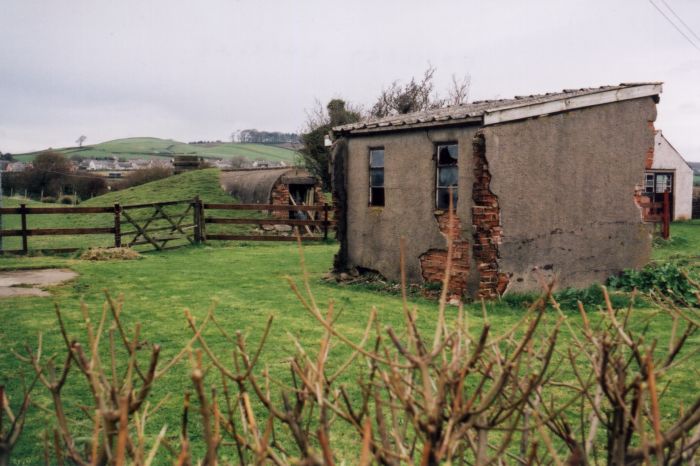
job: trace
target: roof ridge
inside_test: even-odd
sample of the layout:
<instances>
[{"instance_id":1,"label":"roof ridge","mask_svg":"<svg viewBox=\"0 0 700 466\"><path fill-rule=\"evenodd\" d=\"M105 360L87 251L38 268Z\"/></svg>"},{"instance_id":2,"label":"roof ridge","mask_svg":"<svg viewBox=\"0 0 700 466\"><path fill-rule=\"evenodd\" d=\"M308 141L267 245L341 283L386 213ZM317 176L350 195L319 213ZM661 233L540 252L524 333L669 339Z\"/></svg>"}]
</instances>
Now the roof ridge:
<instances>
[{"instance_id":1,"label":"roof ridge","mask_svg":"<svg viewBox=\"0 0 700 466\"><path fill-rule=\"evenodd\" d=\"M403 114L391 115L384 117L365 120L332 128L334 132L340 133L366 129L398 127L410 127L414 125L425 125L435 122L445 122L452 121L459 122L473 118L483 118L485 114L495 111L540 104L614 90L619 90L652 85L661 85L661 82L641 82L637 83L622 83L618 85L608 85L575 89L571 88L555 92L549 92L542 94L518 95L508 99L490 99L474 101L467 103Z\"/></svg>"}]
</instances>

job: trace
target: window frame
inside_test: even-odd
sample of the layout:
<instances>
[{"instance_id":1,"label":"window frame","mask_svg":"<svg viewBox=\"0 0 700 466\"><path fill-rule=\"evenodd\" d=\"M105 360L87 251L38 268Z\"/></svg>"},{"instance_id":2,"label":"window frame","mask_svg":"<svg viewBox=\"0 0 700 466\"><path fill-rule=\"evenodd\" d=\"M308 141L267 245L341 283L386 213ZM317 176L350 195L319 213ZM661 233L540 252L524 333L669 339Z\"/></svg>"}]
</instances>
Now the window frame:
<instances>
[{"instance_id":1,"label":"window frame","mask_svg":"<svg viewBox=\"0 0 700 466\"><path fill-rule=\"evenodd\" d=\"M371 207L384 207L386 203L385 194L385 181L384 177L385 173L385 148L381 145L376 147L370 147L368 151L368 205ZM373 170L381 170L382 174L382 181L381 186L373 185L373 179L372 174ZM382 151L382 162L381 166L373 165L372 160L372 153L375 152ZM382 195L380 204L378 200L373 199L373 190L378 190L381 189Z\"/></svg>"},{"instance_id":2,"label":"window frame","mask_svg":"<svg viewBox=\"0 0 700 466\"><path fill-rule=\"evenodd\" d=\"M446 141L446 142L435 143L435 150L434 154L435 164L435 187L434 191L435 195L435 208L439 210L445 210L449 209L449 205L442 207L440 205L440 192L445 189L449 194L449 188L452 188L453 204L453 208L456 208L458 201L459 177L459 144L455 141ZM440 185L440 173L442 168L454 167L457 173L455 185ZM457 158L455 159L454 163L444 164L440 164L440 152L442 147L455 146Z\"/></svg>"}]
</instances>

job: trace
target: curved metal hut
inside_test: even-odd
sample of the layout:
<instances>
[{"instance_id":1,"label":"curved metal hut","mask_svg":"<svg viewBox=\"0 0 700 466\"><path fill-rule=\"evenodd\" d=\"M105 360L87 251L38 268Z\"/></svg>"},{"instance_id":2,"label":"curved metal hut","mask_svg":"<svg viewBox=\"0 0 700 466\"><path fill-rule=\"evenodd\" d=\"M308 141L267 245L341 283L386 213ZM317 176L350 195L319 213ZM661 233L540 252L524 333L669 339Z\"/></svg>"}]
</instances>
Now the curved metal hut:
<instances>
[{"instance_id":1,"label":"curved metal hut","mask_svg":"<svg viewBox=\"0 0 700 466\"><path fill-rule=\"evenodd\" d=\"M263 204L286 205L290 204L307 205L322 204L322 194L319 180L306 170L301 168L259 168L257 169L241 169L222 172L220 178L222 188L243 204Z\"/></svg>"}]
</instances>

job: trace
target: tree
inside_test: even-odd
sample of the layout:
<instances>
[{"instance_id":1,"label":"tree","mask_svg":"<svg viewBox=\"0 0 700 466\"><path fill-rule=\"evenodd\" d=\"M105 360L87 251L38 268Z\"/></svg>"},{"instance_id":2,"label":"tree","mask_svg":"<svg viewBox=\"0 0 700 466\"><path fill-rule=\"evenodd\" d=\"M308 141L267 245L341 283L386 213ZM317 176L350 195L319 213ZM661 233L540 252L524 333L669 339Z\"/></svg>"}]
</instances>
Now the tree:
<instances>
[{"instance_id":1,"label":"tree","mask_svg":"<svg viewBox=\"0 0 700 466\"><path fill-rule=\"evenodd\" d=\"M325 145L325 137L330 131L332 127L357 122L362 118L359 109L346 108L346 102L341 99L332 99L325 108L317 101L315 107L307 115L306 131L301 136L304 147L300 151L304 164L310 172L322 180L323 188L327 190L331 187L329 170L330 150Z\"/></svg>"},{"instance_id":2,"label":"tree","mask_svg":"<svg viewBox=\"0 0 700 466\"><path fill-rule=\"evenodd\" d=\"M108 186L105 178L97 176L73 176L69 178L75 194L81 199L86 199L104 194L108 191Z\"/></svg>"},{"instance_id":3,"label":"tree","mask_svg":"<svg viewBox=\"0 0 700 466\"><path fill-rule=\"evenodd\" d=\"M83 142L87 139L85 135L81 135L76 141L76 143L80 146L78 147L82 147Z\"/></svg>"},{"instance_id":4,"label":"tree","mask_svg":"<svg viewBox=\"0 0 700 466\"><path fill-rule=\"evenodd\" d=\"M63 188L67 184L67 179L73 170L71 162L62 154L54 151L45 151L36 156L31 169L25 171L26 181L25 189L31 193L36 194L44 193L54 195L57 197L63 194Z\"/></svg>"},{"instance_id":5,"label":"tree","mask_svg":"<svg viewBox=\"0 0 700 466\"><path fill-rule=\"evenodd\" d=\"M410 113L466 103L469 95L471 80L469 74L458 80L453 73L451 86L448 90L446 98L441 98L434 90L433 80L436 69L432 67L428 67L419 81L414 76L406 85L401 85L399 81L395 81L387 88L382 90L370 112L372 117L381 118L393 115Z\"/></svg>"}]
</instances>

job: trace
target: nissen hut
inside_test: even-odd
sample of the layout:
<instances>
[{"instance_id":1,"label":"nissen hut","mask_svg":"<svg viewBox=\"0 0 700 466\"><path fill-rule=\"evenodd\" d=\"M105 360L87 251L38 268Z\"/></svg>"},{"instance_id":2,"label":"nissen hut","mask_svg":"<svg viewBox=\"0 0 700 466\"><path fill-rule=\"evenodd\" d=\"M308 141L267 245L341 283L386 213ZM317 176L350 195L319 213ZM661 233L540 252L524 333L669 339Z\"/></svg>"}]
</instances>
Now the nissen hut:
<instances>
[{"instance_id":1,"label":"nissen hut","mask_svg":"<svg viewBox=\"0 0 700 466\"><path fill-rule=\"evenodd\" d=\"M336 217L341 247L334 265L339 272L354 269L375 271L392 280L400 279L399 238L406 237L406 271L410 282L440 282L446 261L447 210L451 191L458 219L450 291L453 297L469 296L491 298L510 292L538 291L540 279L556 279L559 287L584 287L625 269L643 266L649 259L651 246L650 225L644 222L639 202L644 187L645 171L653 166L656 108L662 88L660 83L634 83L572 90L473 103L425 112L388 117L333 128L334 193L339 207Z\"/></svg>"},{"instance_id":2,"label":"nissen hut","mask_svg":"<svg viewBox=\"0 0 700 466\"><path fill-rule=\"evenodd\" d=\"M305 169L292 167L282 168L263 168L231 170L222 172L220 177L221 187L243 204L303 205L316 205L323 204L323 196L320 181ZM285 216L294 216L294 211L274 211L272 215Z\"/></svg>"}]
</instances>

